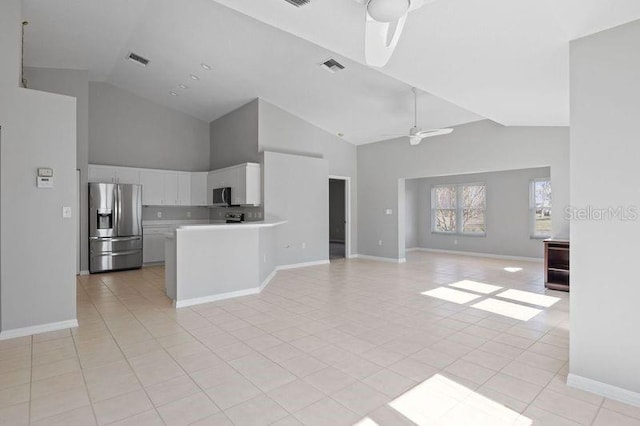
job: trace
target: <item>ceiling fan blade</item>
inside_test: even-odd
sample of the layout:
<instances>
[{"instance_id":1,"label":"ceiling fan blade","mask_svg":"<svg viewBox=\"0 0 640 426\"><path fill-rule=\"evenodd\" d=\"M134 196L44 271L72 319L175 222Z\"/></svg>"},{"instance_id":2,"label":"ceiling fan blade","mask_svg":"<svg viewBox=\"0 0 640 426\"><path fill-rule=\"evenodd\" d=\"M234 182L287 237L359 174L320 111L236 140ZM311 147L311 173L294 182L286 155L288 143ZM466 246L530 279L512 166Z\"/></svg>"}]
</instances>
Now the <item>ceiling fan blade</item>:
<instances>
[{"instance_id":1,"label":"ceiling fan blade","mask_svg":"<svg viewBox=\"0 0 640 426\"><path fill-rule=\"evenodd\" d=\"M367 64L378 67L382 67L386 65L393 53L404 28L408 12L406 13L395 22L390 23L384 22L379 22L372 18L366 10L365 39L365 55Z\"/></svg>"},{"instance_id":2,"label":"ceiling fan blade","mask_svg":"<svg viewBox=\"0 0 640 426\"><path fill-rule=\"evenodd\" d=\"M425 138L443 135L446 135L452 133L454 129L450 128L444 128L442 129L436 129L424 130L417 132L415 136L417 136L423 139Z\"/></svg>"}]
</instances>

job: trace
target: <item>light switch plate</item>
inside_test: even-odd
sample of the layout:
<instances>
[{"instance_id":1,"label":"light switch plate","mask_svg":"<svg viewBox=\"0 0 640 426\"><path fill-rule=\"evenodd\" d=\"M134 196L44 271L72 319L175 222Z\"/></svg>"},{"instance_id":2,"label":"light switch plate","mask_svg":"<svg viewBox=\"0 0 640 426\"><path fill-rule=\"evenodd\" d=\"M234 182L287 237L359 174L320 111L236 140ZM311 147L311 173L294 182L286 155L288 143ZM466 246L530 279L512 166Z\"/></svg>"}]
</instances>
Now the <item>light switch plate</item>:
<instances>
[{"instance_id":1,"label":"light switch plate","mask_svg":"<svg viewBox=\"0 0 640 426\"><path fill-rule=\"evenodd\" d=\"M47 188L45 189L53 188L53 178L51 177L39 177L41 176L37 177L37 188Z\"/></svg>"},{"instance_id":2,"label":"light switch plate","mask_svg":"<svg viewBox=\"0 0 640 426\"><path fill-rule=\"evenodd\" d=\"M62 214L63 218L71 218L72 216L72 209L71 207L65 206L62 210Z\"/></svg>"}]
</instances>

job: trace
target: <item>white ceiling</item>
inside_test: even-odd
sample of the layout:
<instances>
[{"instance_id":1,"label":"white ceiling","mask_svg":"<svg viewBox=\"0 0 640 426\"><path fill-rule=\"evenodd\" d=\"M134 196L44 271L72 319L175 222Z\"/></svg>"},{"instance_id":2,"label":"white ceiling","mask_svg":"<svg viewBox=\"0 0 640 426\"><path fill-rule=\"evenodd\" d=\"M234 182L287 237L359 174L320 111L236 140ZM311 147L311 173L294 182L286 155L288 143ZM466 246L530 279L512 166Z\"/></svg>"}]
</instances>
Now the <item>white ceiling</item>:
<instances>
[{"instance_id":1,"label":"white ceiling","mask_svg":"<svg viewBox=\"0 0 640 426\"><path fill-rule=\"evenodd\" d=\"M382 71L395 78L505 125L569 125L569 40L640 19L640 0L437 0L410 14L396 51L390 62ZM363 62L364 7L353 0L312 0L310 5L297 9L280 0L210 0L220 3L327 48L359 62Z\"/></svg>"},{"instance_id":2,"label":"white ceiling","mask_svg":"<svg viewBox=\"0 0 640 426\"><path fill-rule=\"evenodd\" d=\"M569 113L568 40L640 18L640 0L486 0L439 0L411 13L399 45L388 66L379 70L363 65L364 6L352 0L312 0L311 4L298 9L281 0L24 0L24 16L32 23L27 27L25 63L30 66L88 69L92 80L110 82L144 97L208 121L213 120L258 96L333 133L343 132L347 141L358 144L385 139L384 135L406 132L412 123L410 86L421 88L419 124L425 128L452 126L485 118L507 125L567 125ZM331 56L342 62L348 69L331 76L316 65ZM123 59L131 50L152 60L145 69ZM214 68L205 72L199 65L204 61ZM177 88L178 82L191 86L187 91ZM190 72L199 75L200 81L189 80ZM177 98L169 95L170 89L181 94Z\"/></svg>"},{"instance_id":3,"label":"white ceiling","mask_svg":"<svg viewBox=\"0 0 640 426\"><path fill-rule=\"evenodd\" d=\"M386 134L407 133L413 122L411 87L378 71L337 55L323 48L209 0L111 0L107 2L100 0L25 0L24 16L31 22L26 38L26 64L30 66L89 69L91 80L107 81L146 98L208 121L213 120L258 97L289 111L332 133L343 133L345 140L357 144L387 139ZM426 128L454 126L483 118L427 93L421 93L419 124ZM329 74L317 65L330 57L336 57L347 69L335 74ZM146 69L124 59L130 50L151 59ZM206 72L199 65L204 62L214 67ZM177 83L187 84L189 89L179 89ZM191 73L200 77L199 81L190 80ZM169 94L170 90L180 93L177 98ZM111 4L114 10L104 7L105 2ZM130 11L130 16L117 11Z\"/></svg>"}]
</instances>

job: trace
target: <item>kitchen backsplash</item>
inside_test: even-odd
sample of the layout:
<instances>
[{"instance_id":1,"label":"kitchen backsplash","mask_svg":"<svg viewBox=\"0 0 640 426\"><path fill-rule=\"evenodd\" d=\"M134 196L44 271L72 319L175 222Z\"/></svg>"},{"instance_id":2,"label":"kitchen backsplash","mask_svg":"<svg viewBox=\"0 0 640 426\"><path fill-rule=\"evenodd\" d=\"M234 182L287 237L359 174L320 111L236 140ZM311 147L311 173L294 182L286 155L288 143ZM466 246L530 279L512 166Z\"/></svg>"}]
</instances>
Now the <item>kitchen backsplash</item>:
<instances>
[{"instance_id":1,"label":"kitchen backsplash","mask_svg":"<svg viewBox=\"0 0 640 426\"><path fill-rule=\"evenodd\" d=\"M263 220L263 207L232 207L224 208L216 207L214 208L210 208L210 217L209 215L210 220L223 220L226 213L230 212L234 212L245 213L245 222L259 221Z\"/></svg>"},{"instance_id":2,"label":"kitchen backsplash","mask_svg":"<svg viewBox=\"0 0 640 426\"><path fill-rule=\"evenodd\" d=\"M142 216L143 220L203 220L209 219L210 209L206 207L180 206L169 206L165 207L153 206L144 206L142 210ZM157 217L159 212L162 217Z\"/></svg>"}]
</instances>

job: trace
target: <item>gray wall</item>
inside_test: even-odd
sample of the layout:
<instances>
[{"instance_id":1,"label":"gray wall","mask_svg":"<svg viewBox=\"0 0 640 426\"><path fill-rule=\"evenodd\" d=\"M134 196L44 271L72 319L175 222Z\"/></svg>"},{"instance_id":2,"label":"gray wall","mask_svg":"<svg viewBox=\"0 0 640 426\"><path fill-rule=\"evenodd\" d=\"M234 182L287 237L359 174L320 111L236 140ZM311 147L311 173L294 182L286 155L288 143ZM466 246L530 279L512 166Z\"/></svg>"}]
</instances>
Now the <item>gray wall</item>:
<instances>
[{"instance_id":1,"label":"gray wall","mask_svg":"<svg viewBox=\"0 0 640 426\"><path fill-rule=\"evenodd\" d=\"M345 200L345 181L341 180L329 179L329 235L330 241L341 242L345 242L345 209L346 205Z\"/></svg>"},{"instance_id":2,"label":"gray wall","mask_svg":"<svg viewBox=\"0 0 640 426\"><path fill-rule=\"evenodd\" d=\"M91 82L89 86L89 163L110 165L190 171L209 171L210 150L209 124L205 122L180 112L166 108L107 83Z\"/></svg>"},{"instance_id":3,"label":"gray wall","mask_svg":"<svg viewBox=\"0 0 640 426\"><path fill-rule=\"evenodd\" d=\"M0 270L0 329L4 332L20 328L76 319L76 294L75 271L76 236L75 219L62 219L62 206L75 206L76 130L76 106L73 98L30 90L18 89L15 70L19 67L19 38L21 11L19 0L6 0L0 3L0 86ZM35 186L37 167L54 167L54 189L37 189Z\"/></svg>"},{"instance_id":4,"label":"gray wall","mask_svg":"<svg viewBox=\"0 0 640 426\"><path fill-rule=\"evenodd\" d=\"M322 158L326 160L329 175L351 177L351 254L358 254L358 205L357 200L358 188L357 167L357 150L355 146L265 101L259 100L259 150L303 155Z\"/></svg>"},{"instance_id":5,"label":"gray wall","mask_svg":"<svg viewBox=\"0 0 640 426\"><path fill-rule=\"evenodd\" d=\"M414 248L418 247L418 243L419 225L418 221L419 211L419 180L413 179L409 179L405 181L405 248Z\"/></svg>"},{"instance_id":6,"label":"gray wall","mask_svg":"<svg viewBox=\"0 0 640 426\"><path fill-rule=\"evenodd\" d=\"M505 127L486 120L456 127L453 134L427 139L417 146L410 146L406 137L372 144L358 146L358 170L359 250L361 254L397 259L404 258L405 243L404 182L399 185L399 179L486 172L503 170L550 167L554 190L553 216L560 219L553 222L553 234L557 237L567 236L569 232L569 222L563 219L564 208L569 204L569 128L555 127ZM385 215L385 209L392 209L392 215ZM379 239L383 241L383 246L378 244Z\"/></svg>"},{"instance_id":7,"label":"gray wall","mask_svg":"<svg viewBox=\"0 0 640 426\"><path fill-rule=\"evenodd\" d=\"M265 215L269 218L273 217L288 220L286 224L280 226L275 229L276 249L276 265L287 265L308 262L328 260L329 256L328 225L328 173L326 160L312 157L269 152L264 152Z\"/></svg>"},{"instance_id":8,"label":"gray wall","mask_svg":"<svg viewBox=\"0 0 640 426\"><path fill-rule=\"evenodd\" d=\"M640 55L640 20L635 22L571 42L571 205L575 208L603 208L640 205L640 170L638 166L640 130L638 119L640 111ZM638 284L638 242L640 238L640 220L600 219L573 220L571 230L571 335L570 374L635 392L633 404L640 404L640 340L638 336L640 288Z\"/></svg>"},{"instance_id":9,"label":"gray wall","mask_svg":"<svg viewBox=\"0 0 640 426\"><path fill-rule=\"evenodd\" d=\"M260 155L258 151L258 99L255 100L210 123L210 169L214 170L248 162L260 162Z\"/></svg>"},{"instance_id":10,"label":"gray wall","mask_svg":"<svg viewBox=\"0 0 640 426\"><path fill-rule=\"evenodd\" d=\"M550 176L550 168L531 169L439 177L415 180L419 186L419 201L417 214L418 220L419 247L433 249L481 253L499 255L538 258L543 258L543 244L541 239L532 239L529 215L529 189L530 181L537 178L545 178ZM431 189L434 185L472 183L486 184L486 236L445 235L431 232Z\"/></svg>"},{"instance_id":11,"label":"gray wall","mask_svg":"<svg viewBox=\"0 0 640 426\"><path fill-rule=\"evenodd\" d=\"M82 254L88 251L88 212L86 207L88 203L88 187L87 183L88 173L88 112L89 84L88 71L84 70L57 69L47 68L25 68L25 75L28 81L29 88L37 90L71 96L76 98L77 147L76 152L76 165L80 173L80 234L79 241L81 254L80 259L80 267L82 271L88 270L88 256Z\"/></svg>"}]
</instances>

